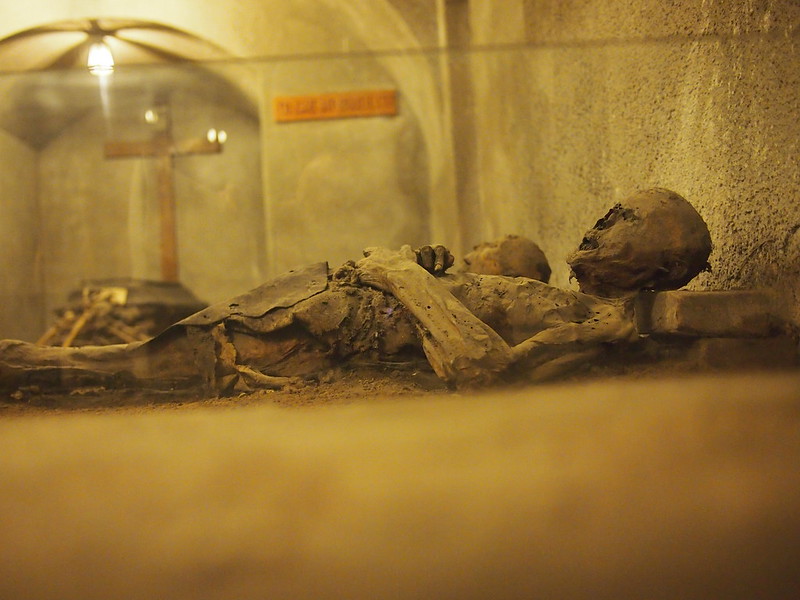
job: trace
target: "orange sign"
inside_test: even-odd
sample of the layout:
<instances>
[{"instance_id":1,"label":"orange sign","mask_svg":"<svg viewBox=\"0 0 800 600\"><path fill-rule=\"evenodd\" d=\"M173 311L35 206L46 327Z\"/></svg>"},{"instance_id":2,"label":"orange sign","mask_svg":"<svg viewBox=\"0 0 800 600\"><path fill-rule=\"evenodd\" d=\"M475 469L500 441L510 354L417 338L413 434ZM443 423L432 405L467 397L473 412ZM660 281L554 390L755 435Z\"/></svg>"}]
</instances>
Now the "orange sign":
<instances>
[{"instance_id":1,"label":"orange sign","mask_svg":"<svg viewBox=\"0 0 800 600\"><path fill-rule=\"evenodd\" d=\"M288 122L327 119L380 116L393 116L397 114L397 90L367 90L363 91L342 92L297 96L280 96L275 98L273 104L273 114L276 122Z\"/></svg>"}]
</instances>

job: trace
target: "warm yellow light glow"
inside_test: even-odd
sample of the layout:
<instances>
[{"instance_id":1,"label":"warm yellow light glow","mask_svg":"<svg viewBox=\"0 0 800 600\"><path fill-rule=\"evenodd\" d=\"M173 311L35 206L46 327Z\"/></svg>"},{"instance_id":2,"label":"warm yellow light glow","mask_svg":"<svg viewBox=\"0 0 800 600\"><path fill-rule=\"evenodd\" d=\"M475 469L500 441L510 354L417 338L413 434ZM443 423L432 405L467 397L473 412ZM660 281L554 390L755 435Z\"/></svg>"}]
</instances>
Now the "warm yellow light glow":
<instances>
[{"instance_id":1,"label":"warm yellow light glow","mask_svg":"<svg viewBox=\"0 0 800 600\"><path fill-rule=\"evenodd\" d=\"M221 144L225 143L227 139L227 132L224 130L217 130L214 128L210 128L207 132L206 136L208 141L211 143L218 142Z\"/></svg>"},{"instance_id":2,"label":"warm yellow light glow","mask_svg":"<svg viewBox=\"0 0 800 600\"><path fill-rule=\"evenodd\" d=\"M159 117L156 111L149 109L145 111L144 119L146 123L150 124L154 124L159 121Z\"/></svg>"},{"instance_id":3,"label":"warm yellow light glow","mask_svg":"<svg viewBox=\"0 0 800 600\"><path fill-rule=\"evenodd\" d=\"M114 60L109 47L104 41L101 40L94 43L90 46L87 63L88 69L93 75L102 76L108 75L112 73L114 69Z\"/></svg>"}]
</instances>

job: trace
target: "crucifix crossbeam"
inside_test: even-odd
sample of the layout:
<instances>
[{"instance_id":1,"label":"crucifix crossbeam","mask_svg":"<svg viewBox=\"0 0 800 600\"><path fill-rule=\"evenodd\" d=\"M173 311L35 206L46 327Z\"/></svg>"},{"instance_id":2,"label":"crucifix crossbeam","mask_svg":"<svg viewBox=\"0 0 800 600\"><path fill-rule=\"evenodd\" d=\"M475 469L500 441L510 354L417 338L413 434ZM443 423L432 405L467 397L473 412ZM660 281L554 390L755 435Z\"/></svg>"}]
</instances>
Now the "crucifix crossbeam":
<instances>
[{"instance_id":1,"label":"crucifix crossbeam","mask_svg":"<svg viewBox=\"0 0 800 600\"><path fill-rule=\"evenodd\" d=\"M161 273L163 281L177 281L179 277L174 179L174 157L197 154L213 154L222 152L222 143L217 140L211 141L205 138L199 138L177 143L173 140L167 114L166 124L149 141L110 141L105 144L105 156L112 159L127 158L154 158L156 162L157 195L159 199L161 258ZM161 114L167 113L162 109Z\"/></svg>"}]
</instances>

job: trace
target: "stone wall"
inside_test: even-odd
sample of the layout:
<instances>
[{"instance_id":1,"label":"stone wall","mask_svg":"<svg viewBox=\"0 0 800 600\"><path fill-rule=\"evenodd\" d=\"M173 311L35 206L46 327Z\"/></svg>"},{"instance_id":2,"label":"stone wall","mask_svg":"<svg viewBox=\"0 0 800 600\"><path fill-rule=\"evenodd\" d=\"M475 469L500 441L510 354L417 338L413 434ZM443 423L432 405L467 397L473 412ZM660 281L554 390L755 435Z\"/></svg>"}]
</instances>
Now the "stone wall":
<instances>
[{"instance_id":1,"label":"stone wall","mask_svg":"<svg viewBox=\"0 0 800 600\"><path fill-rule=\"evenodd\" d=\"M428 162L429 150L426 146L417 114L404 93L406 82L398 81L374 59L366 57L358 59L324 59L263 65L266 98L262 118L264 149L265 203L268 211L269 273L275 276L289 269L325 259L333 266L361 257L362 248L379 245L397 247L405 243L421 245L430 241ZM320 93L335 90L375 90L398 89L398 115L376 117L276 122L272 110L272 98Z\"/></svg>"},{"instance_id":2,"label":"stone wall","mask_svg":"<svg viewBox=\"0 0 800 600\"><path fill-rule=\"evenodd\" d=\"M0 155L4 156L0 164L0 179L3 183L3 190L0 196L0 241L0 274L0 338L22 339L32 341L31 336L42 330L41 265L37 251L39 240L37 224L38 209L36 194L36 173L37 155L32 149L0 130Z\"/></svg>"},{"instance_id":3,"label":"stone wall","mask_svg":"<svg viewBox=\"0 0 800 600\"><path fill-rule=\"evenodd\" d=\"M694 288L772 287L780 291L793 318L800 323L800 167L797 117L800 113L800 54L797 49L800 20L799 4L764 0L745 3L671 1L647 1L562 3L556 0L526 0L504 4L504 10L523 19L488 18L479 2L472 7L473 44L525 42L519 48L473 55L481 209L485 220L483 231L470 231L471 241L508 232L527 234L540 242L554 267L553 283L568 286L569 273L564 259L607 208L639 188L654 186L670 187L688 198L708 222L715 245L711 259L712 271L696 280Z\"/></svg>"}]
</instances>

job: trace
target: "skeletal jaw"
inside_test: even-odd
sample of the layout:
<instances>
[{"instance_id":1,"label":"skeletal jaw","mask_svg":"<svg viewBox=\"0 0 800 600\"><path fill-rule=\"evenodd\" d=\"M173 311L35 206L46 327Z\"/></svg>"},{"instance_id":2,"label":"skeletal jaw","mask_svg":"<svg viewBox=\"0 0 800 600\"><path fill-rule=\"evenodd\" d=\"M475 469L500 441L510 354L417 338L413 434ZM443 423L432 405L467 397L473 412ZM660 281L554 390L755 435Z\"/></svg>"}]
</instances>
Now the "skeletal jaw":
<instances>
[{"instance_id":1,"label":"skeletal jaw","mask_svg":"<svg viewBox=\"0 0 800 600\"><path fill-rule=\"evenodd\" d=\"M583 292L605 296L620 296L643 289L665 290L682 287L702 271L709 268L708 259L711 249L711 241L708 229L702 218L687 200L676 193L661 187L638 192L626 200L613 206L585 235L578 249L567 260Z\"/></svg>"}]
</instances>

